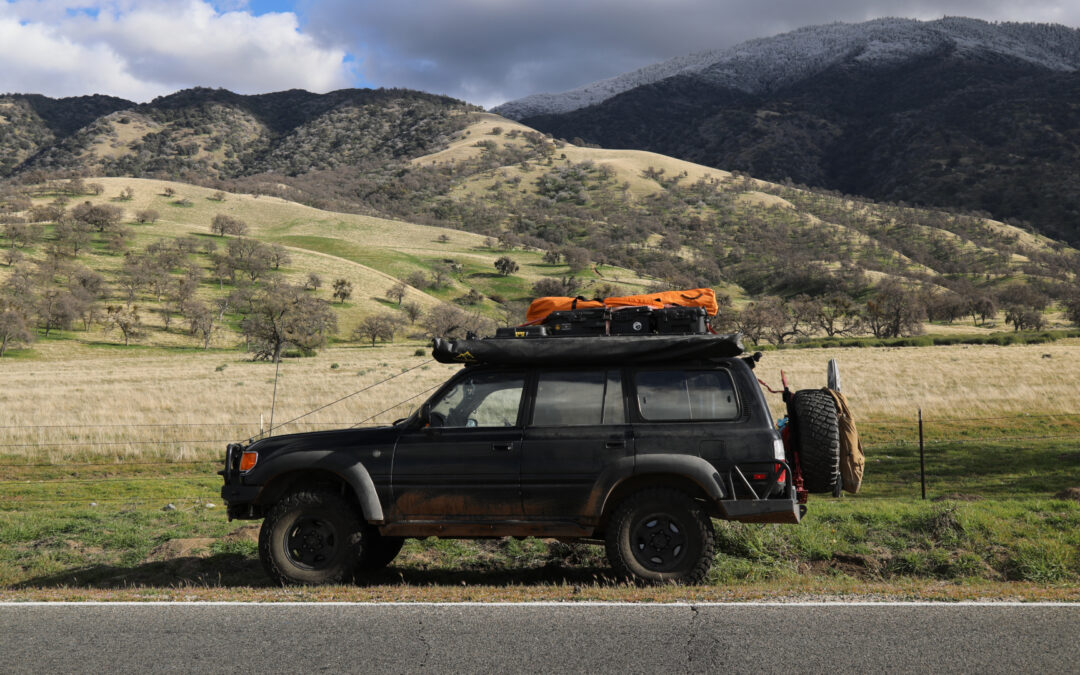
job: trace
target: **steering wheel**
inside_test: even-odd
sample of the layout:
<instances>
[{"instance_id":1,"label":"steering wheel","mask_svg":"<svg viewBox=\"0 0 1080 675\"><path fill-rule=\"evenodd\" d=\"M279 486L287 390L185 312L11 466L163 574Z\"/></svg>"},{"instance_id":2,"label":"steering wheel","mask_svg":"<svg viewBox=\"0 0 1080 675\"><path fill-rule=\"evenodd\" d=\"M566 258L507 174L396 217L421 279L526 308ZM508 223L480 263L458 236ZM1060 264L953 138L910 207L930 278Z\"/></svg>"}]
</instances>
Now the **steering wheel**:
<instances>
[{"instance_id":1,"label":"steering wheel","mask_svg":"<svg viewBox=\"0 0 1080 675\"><path fill-rule=\"evenodd\" d=\"M429 413L428 426L433 427L444 427L446 424L446 420L445 416L441 413L433 411Z\"/></svg>"}]
</instances>

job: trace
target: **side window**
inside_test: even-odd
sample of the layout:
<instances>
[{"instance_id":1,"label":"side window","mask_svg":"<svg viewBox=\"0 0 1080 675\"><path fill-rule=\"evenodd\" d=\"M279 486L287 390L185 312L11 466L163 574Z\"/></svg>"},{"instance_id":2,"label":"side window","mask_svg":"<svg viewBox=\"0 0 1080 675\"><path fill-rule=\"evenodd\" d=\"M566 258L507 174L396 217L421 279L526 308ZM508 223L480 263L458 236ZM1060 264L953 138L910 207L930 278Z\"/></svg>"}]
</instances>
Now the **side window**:
<instances>
[{"instance_id":1,"label":"side window","mask_svg":"<svg viewBox=\"0 0 1080 675\"><path fill-rule=\"evenodd\" d=\"M638 407L644 418L651 421L680 420L730 420L738 417L739 409L730 375L725 371L701 370L697 371L666 370L662 371L641 371L635 374Z\"/></svg>"},{"instance_id":2,"label":"side window","mask_svg":"<svg viewBox=\"0 0 1080 675\"><path fill-rule=\"evenodd\" d=\"M437 402L431 406L431 426L458 427L510 427L516 423L525 383L525 375L518 373L480 373L467 376L458 382Z\"/></svg>"},{"instance_id":3,"label":"side window","mask_svg":"<svg viewBox=\"0 0 1080 675\"><path fill-rule=\"evenodd\" d=\"M537 392L532 421L532 426L551 426L621 424L626 420L623 411L620 374L616 371L609 373L603 371L544 372L539 375Z\"/></svg>"}]
</instances>

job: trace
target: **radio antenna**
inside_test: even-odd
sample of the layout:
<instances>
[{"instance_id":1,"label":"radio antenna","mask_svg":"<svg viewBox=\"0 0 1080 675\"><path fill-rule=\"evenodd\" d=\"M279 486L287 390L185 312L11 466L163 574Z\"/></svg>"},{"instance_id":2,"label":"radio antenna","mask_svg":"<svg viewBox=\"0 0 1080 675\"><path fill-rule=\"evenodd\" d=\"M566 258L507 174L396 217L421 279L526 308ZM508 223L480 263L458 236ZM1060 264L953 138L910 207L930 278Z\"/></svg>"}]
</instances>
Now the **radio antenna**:
<instances>
[{"instance_id":1,"label":"radio antenna","mask_svg":"<svg viewBox=\"0 0 1080 675\"><path fill-rule=\"evenodd\" d=\"M269 427L267 433L268 437L272 436L274 425L274 413L276 405L276 394L280 368L280 354L276 359L275 373L270 420Z\"/></svg>"}]
</instances>

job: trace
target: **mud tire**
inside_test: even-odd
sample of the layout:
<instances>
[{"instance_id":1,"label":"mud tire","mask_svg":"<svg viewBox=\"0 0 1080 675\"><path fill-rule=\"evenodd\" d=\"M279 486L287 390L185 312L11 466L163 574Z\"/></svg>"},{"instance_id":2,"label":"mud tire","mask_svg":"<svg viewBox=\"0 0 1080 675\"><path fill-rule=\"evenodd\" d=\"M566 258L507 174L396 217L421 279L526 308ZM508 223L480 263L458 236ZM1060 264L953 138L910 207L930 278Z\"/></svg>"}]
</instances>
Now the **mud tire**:
<instances>
[{"instance_id":1,"label":"mud tire","mask_svg":"<svg viewBox=\"0 0 1080 675\"><path fill-rule=\"evenodd\" d=\"M839 462L840 456L840 439L836 406L832 397L826 390L803 390L795 393L792 402L795 419L799 457L805 487L808 492L818 494L836 494L841 478Z\"/></svg>"},{"instance_id":2,"label":"mud tire","mask_svg":"<svg viewBox=\"0 0 1080 675\"><path fill-rule=\"evenodd\" d=\"M640 583L657 584L666 583L697 584L702 582L711 567L715 553L715 532L709 516L700 505L684 492L670 488L655 488L640 491L629 496L616 507L606 533L606 554L617 578L627 579Z\"/></svg>"},{"instance_id":3,"label":"mud tire","mask_svg":"<svg viewBox=\"0 0 1080 675\"><path fill-rule=\"evenodd\" d=\"M283 585L312 585L346 583L351 582L361 554L362 524L353 507L341 495L325 490L304 490L286 495L269 510L260 529L259 542L259 557L268 575L277 583Z\"/></svg>"}]
</instances>

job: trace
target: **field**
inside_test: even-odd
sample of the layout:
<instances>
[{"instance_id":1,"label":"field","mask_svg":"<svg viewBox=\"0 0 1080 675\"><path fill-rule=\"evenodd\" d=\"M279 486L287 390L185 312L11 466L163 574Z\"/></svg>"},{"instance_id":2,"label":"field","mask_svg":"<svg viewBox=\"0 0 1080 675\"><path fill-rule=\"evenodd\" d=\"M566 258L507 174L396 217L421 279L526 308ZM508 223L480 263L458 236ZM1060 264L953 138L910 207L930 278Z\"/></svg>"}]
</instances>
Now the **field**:
<instances>
[{"instance_id":1,"label":"field","mask_svg":"<svg viewBox=\"0 0 1080 675\"><path fill-rule=\"evenodd\" d=\"M411 541L392 567L363 586L300 591L269 588L255 557L254 528L224 520L216 474L224 443L252 436L270 423L274 365L251 362L235 350L141 348L137 351L59 340L40 342L32 355L4 360L0 407L5 411L0 496L0 596L12 598L159 598L638 599L788 597L846 594L927 598L1004 597L1072 599L1080 598L1080 502L1054 496L1080 484L1080 414L1074 383L1080 375L1080 339L1033 346L965 346L882 349L814 349L767 352L756 374L776 389L783 368L797 389L823 386L826 360L836 357L866 445L869 464L862 494L838 500L813 497L809 516L800 527L719 524L722 547L708 585L691 589L636 589L609 581L600 548L539 540ZM365 347L333 347L310 359L288 360L280 367L275 426L338 399L344 400L282 428L289 431L391 421L408 413L423 397L395 405L442 382L454 368L433 363L422 343ZM925 421L928 501L920 500L917 410L921 407Z\"/></svg>"}]
</instances>

